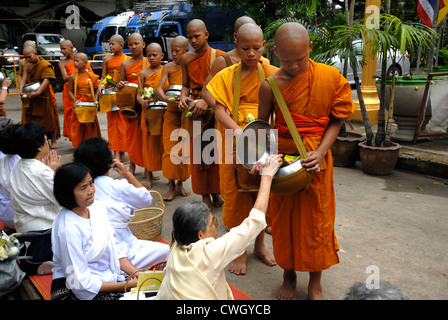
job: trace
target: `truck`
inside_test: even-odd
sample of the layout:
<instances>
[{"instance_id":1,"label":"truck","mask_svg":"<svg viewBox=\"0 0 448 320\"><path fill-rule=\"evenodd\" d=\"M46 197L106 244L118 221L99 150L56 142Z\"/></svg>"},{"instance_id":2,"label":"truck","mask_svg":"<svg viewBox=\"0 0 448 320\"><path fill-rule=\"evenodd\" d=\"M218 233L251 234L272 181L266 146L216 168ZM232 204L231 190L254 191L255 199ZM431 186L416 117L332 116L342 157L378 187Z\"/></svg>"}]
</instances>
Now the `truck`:
<instances>
[{"instance_id":1,"label":"truck","mask_svg":"<svg viewBox=\"0 0 448 320\"><path fill-rule=\"evenodd\" d=\"M171 61L170 43L169 39L180 35L187 36L186 29L189 22L195 18L192 5L184 2L169 5L169 14L161 14L160 17L153 19L149 18L147 24L139 29L139 32L142 36L146 44L153 42L157 42L161 45L167 59ZM202 19L210 32L208 42L211 47L225 51L234 49L233 41L228 42L224 39L232 35L234 22L239 17L245 13L241 10L237 10L231 13L226 14L218 7L210 2ZM159 14L163 11L155 12Z\"/></svg>"},{"instance_id":2,"label":"truck","mask_svg":"<svg viewBox=\"0 0 448 320\"><path fill-rule=\"evenodd\" d=\"M108 24L115 16L111 16L104 18L94 24L87 36L85 43L85 52L91 60L94 55L103 53L102 48L101 41L100 43L101 36L103 32L106 28Z\"/></svg>"},{"instance_id":3,"label":"truck","mask_svg":"<svg viewBox=\"0 0 448 320\"><path fill-rule=\"evenodd\" d=\"M109 40L112 35L117 34L123 35L130 18L135 15L134 11L127 11L121 13L112 19L102 33L99 41L100 41L102 48L102 54L110 54L109 44Z\"/></svg>"}]
</instances>

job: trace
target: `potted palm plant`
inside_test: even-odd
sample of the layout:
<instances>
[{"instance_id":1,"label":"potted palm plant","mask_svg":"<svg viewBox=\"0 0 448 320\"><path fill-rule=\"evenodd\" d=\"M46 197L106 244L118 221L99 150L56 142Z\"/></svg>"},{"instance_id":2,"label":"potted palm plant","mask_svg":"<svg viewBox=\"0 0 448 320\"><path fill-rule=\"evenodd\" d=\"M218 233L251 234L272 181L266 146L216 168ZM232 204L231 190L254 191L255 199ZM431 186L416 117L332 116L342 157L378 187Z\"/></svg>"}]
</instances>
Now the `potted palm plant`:
<instances>
[{"instance_id":1,"label":"potted palm plant","mask_svg":"<svg viewBox=\"0 0 448 320\"><path fill-rule=\"evenodd\" d=\"M398 159L400 145L390 140L393 119L393 110L395 74L392 74L392 81L390 103L387 107L385 103L386 65L387 56L392 56L396 61L398 54L404 54L406 49L417 45L428 46L433 45L434 31L426 26L419 24L403 24L400 19L392 15L382 14L380 18L380 29L372 29L365 26L363 22L335 27L334 41L331 49L322 55L333 55L337 52L343 51L347 57L352 68L366 135L366 141L359 143L361 163L364 171L371 174L384 175L391 173ZM382 61L379 117L376 136L372 129L362 95L358 73L359 68L363 65L364 58L359 61L356 56L352 44L352 39L362 39L363 43L369 45L364 46L363 57L367 55L378 56ZM371 49L366 53L366 47ZM388 115L386 120L386 109Z\"/></svg>"}]
</instances>

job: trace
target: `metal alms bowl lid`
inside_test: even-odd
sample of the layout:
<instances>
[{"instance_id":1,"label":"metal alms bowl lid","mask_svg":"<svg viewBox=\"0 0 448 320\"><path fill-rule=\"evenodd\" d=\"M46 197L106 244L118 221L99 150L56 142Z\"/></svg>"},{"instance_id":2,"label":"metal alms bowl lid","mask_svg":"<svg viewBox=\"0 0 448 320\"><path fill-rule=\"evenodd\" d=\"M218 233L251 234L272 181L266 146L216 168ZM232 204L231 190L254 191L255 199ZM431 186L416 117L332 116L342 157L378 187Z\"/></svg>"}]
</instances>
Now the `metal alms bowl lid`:
<instances>
[{"instance_id":1,"label":"metal alms bowl lid","mask_svg":"<svg viewBox=\"0 0 448 320\"><path fill-rule=\"evenodd\" d=\"M112 88L103 89L102 91L103 95L112 94L110 95L115 95L116 93L117 92L112 90L116 89L112 87Z\"/></svg>"},{"instance_id":2,"label":"metal alms bowl lid","mask_svg":"<svg viewBox=\"0 0 448 320\"><path fill-rule=\"evenodd\" d=\"M150 102L149 103L149 109L166 109L167 107L167 103L163 101L152 101Z\"/></svg>"},{"instance_id":3,"label":"metal alms bowl lid","mask_svg":"<svg viewBox=\"0 0 448 320\"><path fill-rule=\"evenodd\" d=\"M40 88L41 84L40 82L32 82L34 83L25 84L22 90L23 93L30 93L35 92Z\"/></svg>"},{"instance_id":4,"label":"metal alms bowl lid","mask_svg":"<svg viewBox=\"0 0 448 320\"><path fill-rule=\"evenodd\" d=\"M277 151L277 142L276 131L272 128L268 122L261 120L254 120L244 127L236 142L236 153L237 161L248 169L251 169L256 162L264 162L269 156Z\"/></svg>"},{"instance_id":5,"label":"metal alms bowl lid","mask_svg":"<svg viewBox=\"0 0 448 320\"><path fill-rule=\"evenodd\" d=\"M2 72L0 72L0 85L6 78L6 77L4 73Z\"/></svg>"},{"instance_id":6,"label":"metal alms bowl lid","mask_svg":"<svg viewBox=\"0 0 448 320\"><path fill-rule=\"evenodd\" d=\"M96 107L96 103L92 102L80 102L75 106L78 107Z\"/></svg>"}]
</instances>

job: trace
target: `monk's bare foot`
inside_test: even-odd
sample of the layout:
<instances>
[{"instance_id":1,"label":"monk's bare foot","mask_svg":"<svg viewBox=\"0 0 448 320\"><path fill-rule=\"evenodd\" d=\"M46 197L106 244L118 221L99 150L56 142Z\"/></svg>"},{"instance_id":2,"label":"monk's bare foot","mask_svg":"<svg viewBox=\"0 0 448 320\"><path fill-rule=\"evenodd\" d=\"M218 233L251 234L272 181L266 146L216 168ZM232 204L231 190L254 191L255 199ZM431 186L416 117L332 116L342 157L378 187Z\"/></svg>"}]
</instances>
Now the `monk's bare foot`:
<instances>
[{"instance_id":1,"label":"monk's bare foot","mask_svg":"<svg viewBox=\"0 0 448 320\"><path fill-rule=\"evenodd\" d=\"M210 211L213 211L213 206L211 201L210 196L208 193L207 195L203 195L202 197L202 201L209 207Z\"/></svg>"},{"instance_id":2,"label":"monk's bare foot","mask_svg":"<svg viewBox=\"0 0 448 320\"><path fill-rule=\"evenodd\" d=\"M324 299L322 293L322 288L320 283L322 271L319 272L310 272L310 278L308 286L308 299L311 300L322 300Z\"/></svg>"},{"instance_id":3,"label":"monk's bare foot","mask_svg":"<svg viewBox=\"0 0 448 320\"><path fill-rule=\"evenodd\" d=\"M269 252L268 252L264 246L263 246L259 248L255 247L254 250L254 254L264 263L269 266L274 266L276 265L276 261L273 255Z\"/></svg>"},{"instance_id":4,"label":"monk's bare foot","mask_svg":"<svg viewBox=\"0 0 448 320\"><path fill-rule=\"evenodd\" d=\"M128 160L128 159L125 154L125 152L119 152L119 160L123 163L127 162Z\"/></svg>"},{"instance_id":5,"label":"monk's bare foot","mask_svg":"<svg viewBox=\"0 0 448 320\"><path fill-rule=\"evenodd\" d=\"M59 147L59 146L56 141L57 140L53 140L51 144L51 148L54 149L58 149Z\"/></svg>"},{"instance_id":6,"label":"monk's bare foot","mask_svg":"<svg viewBox=\"0 0 448 320\"><path fill-rule=\"evenodd\" d=\"M168 201L172 201L176 194L175 184L174 180L169 180L169 189L167 193L163 198L163 200Z\"/></svg>"},{"instance_id":7,"label":"monk's bare foot","mask_svg":"<svg viewBox=\"0 0 448 320\"><path fill-rule=\"evenodd\" d=\"M229 271L237 275L245 275L247 271L247 254L245 251L241 256L235 259L229 267Z\"/></svg>"},{"instance_id":8,"label":"monk's bare foot","mask_svg":"<svg viewBox=\"0 0 448 320\"><path fill-rule=\"evenodd\" d=\"M296 273L294 269L290 270L284 270L283 279L283 283L279 290L277 294L277 298L280 300L296 300L298 299L298 295L296 289L296 284L297 278Z\"/></svg>"},{"instance_id":9,"label":"monk's bare foot","mask_svg":"<svg viewBox=\"0 0 448 320\"><path fill-rule=\"evenodd\" d=\"M213 194L212 193L213 205L216 208L222 207L224 202L224 201L221 196L220 194L215 194L217 193Z\"/></svg>"},{"instance_id":10,"label":"monk's bare foot","mask_svg":"<svg viewBox=\"0 0 448 320\"><path fill-rule=\"evenodd\" d=\"M129 171L133 176L135 174L136 166L135 164L131 162L129 168L128 172Z\"/></svg>"},{"instance_id":11,"label":"monk's bare foot","mask_svg":"<svg viewBox=\"0 0 448 320\"><path fill-rule=\"evenodd\" d=\"M154 180L157 181L161 179L161 177L159 176L153 175L153 173L151 172L149 172L150 179L154 181Z\"/></svg>"},{"instance_id":12,"label":"monk's bare foot","mask_svg":"<svg viewBox=\"0 0 448 320\"><path fill-rule=\"evenodd\" d=\"M191 193L183 188L183 182L181 181L177 181L176 186L176 193L179 194L184 197L189 196Z\"/></svg>"}]
</instances>

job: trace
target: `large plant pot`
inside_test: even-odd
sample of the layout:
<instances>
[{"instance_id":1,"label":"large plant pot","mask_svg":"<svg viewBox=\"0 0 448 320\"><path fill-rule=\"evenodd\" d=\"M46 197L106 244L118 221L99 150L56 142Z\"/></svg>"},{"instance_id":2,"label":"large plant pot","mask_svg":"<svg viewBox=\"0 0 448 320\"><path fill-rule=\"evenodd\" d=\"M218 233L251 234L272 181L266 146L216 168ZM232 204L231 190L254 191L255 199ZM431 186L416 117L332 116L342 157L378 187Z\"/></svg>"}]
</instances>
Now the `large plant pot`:
<instances>
[{"instance_id":1,"label":"large plant pot","mask_svg":"<svg viewBox=\"0 0 448 320\"><path fill-rule=\"evenodd\" d=\"M360 158L362 166L363 171L369 174L376 175L386 175L390 174L393 170L397 162L399 156L399 152L401 145L397 143L391 142L391 147L379 147L367 146L365 141L359 143L360 153Z\"/></svg>"},{"instance_id":2,"label":"large plant pot","mask_svg":"<svg viewBox=\"0 0 448 320\"><path fill-rule=\"evenodd\" d=\"M348 167L346 168L354 167L357 160L360 160L359 155L359 148L358 144L367 138L363 135L358 133L352 132L347 132L347 136L345 137L338 136L335 142L331 147L331 152L334 158L334 166L339 167Z\"/></svg>"}]
</instances>

